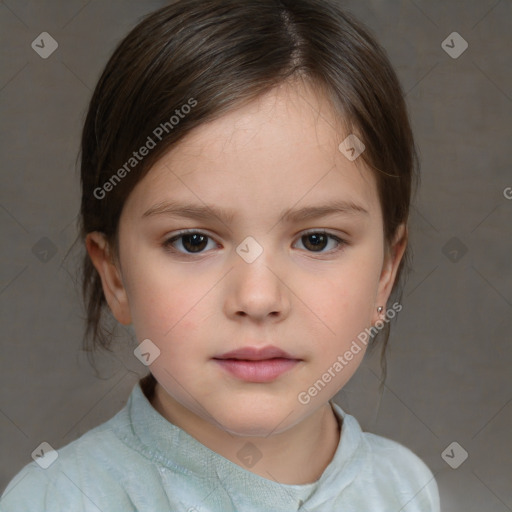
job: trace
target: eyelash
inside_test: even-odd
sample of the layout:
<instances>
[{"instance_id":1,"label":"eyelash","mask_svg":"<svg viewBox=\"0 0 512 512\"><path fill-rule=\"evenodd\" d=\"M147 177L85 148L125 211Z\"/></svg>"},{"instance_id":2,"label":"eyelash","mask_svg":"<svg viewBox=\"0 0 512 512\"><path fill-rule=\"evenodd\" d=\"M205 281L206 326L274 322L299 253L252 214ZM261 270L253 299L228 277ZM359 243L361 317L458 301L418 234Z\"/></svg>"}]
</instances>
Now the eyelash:
<instances>
[{"instance_id":1,"label":"eyelash","mask_svg":"<svg viewBox=\"0 0 512 512\"><path fill-rule=\"evenodd\" d=\"M177 234L163 242L163 246L167 251L185 256L201 255L210 251L188 252L183 252L174 248L172 244L187 235L193 235L193 234L205 236L208 240L212 240L214 238L205 233L197 230L184 230L177 233ZM349 245L348 242L335 235L323 230L311 230L301 234L299 241L303 236L314 235L323 235L337 242L338 246L336 248L329 251L309 251L306 249L307 253L324 255L325 254L333 254L343 250L345 246Z\"/></svg>"}]
</instances>

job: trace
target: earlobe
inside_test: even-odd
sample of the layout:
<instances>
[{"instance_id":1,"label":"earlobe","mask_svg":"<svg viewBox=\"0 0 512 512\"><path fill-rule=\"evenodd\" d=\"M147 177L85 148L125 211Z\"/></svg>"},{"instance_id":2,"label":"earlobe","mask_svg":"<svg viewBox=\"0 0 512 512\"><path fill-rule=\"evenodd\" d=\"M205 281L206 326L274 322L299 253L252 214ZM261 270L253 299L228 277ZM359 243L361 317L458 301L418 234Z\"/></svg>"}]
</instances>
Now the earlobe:
<instances>
[{"instance_id":1,"label":"earlobe","mask_svg":"<svg viewBox=\"0 0 512 512\"><path fill-rule=\"evenodd\" d=\"M376 298L376 306L385 305L387 302L395 281L398 269L406 248L408 240L408 232L405 224L401 224L397 230L395 238L389 250L385 256L380 278L379 283L378 292ZM379 314L375 321L381 318L382 314Z\"/></svg>"},{"instance_id":2,"label":"earlobe","mask_svg":"<svg viewBox=\"0 0 512 512\"><path fill-rule=\"evenodd\" d=\"M99 232L91 232L86 236L85 243L88 254L101 279L103 291L107 302L115 318L123 325L129 325L131 322L131 318L127 296L120 272L115 263L111 253L111 249L104 234Z\"/></svg>"}]
</instances>

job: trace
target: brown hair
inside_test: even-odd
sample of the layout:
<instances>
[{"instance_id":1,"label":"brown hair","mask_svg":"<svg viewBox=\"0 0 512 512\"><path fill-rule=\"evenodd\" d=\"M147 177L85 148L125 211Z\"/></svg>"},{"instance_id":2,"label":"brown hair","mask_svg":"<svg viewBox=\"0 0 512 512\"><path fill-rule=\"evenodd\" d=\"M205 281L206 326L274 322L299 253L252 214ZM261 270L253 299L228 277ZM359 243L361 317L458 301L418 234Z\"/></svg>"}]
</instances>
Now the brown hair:
<instances>
[{"instance_id":1,"label":"brown hair","mask_svg":"<svg viewBox=\"0 0 512 512\"><path fill-rule=\"evenodd\" d=\"M81 150L81 177L82 193L79 237L83 240L88 233L99 230L105 234L117 259L117 235L119 218L126 198L157 160L194 128L264 94L283 82L296 78L307 80L326 94L348 133L357 133L367 148L360 156L375 175L384 221L384 238L389 247L399 224L407 223L412 190L417 174L418 160L401 86L385 52L364 27L332 1L320 0L178 0L146 17L119 44L106 66L93 93L83 130ZM106 305L100 278L86 253L83 260L82 289L87 311L87 325L84 342L86 352L98 345L109 350L111 334L107 329L102 318ZM126 164L159 126L166 122L166 127L153 150L129 169ZM408 248L399 267L393 295L402 287L404 268L409 266L410 252ZM381 363L385 379L385 350L389 335L389 322L376 338L383 337ZM175 124L169 121L183 105L192 104L196 105ZM124 167L122 179L112 182L114 172ZM110 180L109 193L98 192ZM150 375L145 379L154 385L155 379Z\"/></svg>"}]
</instances>

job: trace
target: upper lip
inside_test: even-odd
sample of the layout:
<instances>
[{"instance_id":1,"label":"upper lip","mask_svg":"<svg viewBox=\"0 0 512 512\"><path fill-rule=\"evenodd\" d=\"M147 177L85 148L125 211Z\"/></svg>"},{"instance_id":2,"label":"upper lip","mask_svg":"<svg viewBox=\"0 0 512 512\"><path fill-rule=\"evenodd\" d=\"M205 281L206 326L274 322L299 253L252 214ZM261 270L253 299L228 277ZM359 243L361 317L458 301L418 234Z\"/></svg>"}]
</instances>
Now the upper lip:
<instances>
[{"instance_id":1,"label":"upper lip","mask_svg":"<svg viewBox=\"0 0 512 512\"><path fill-rule=\"evenodd\" d=\"M248 346L225 353L214 357L214 359L228 359L251 360L255 361L262 360L266 360L275 358L298 359L275 346L267 346L260 348L252 347Z\"/></svg>"}]
</instances>

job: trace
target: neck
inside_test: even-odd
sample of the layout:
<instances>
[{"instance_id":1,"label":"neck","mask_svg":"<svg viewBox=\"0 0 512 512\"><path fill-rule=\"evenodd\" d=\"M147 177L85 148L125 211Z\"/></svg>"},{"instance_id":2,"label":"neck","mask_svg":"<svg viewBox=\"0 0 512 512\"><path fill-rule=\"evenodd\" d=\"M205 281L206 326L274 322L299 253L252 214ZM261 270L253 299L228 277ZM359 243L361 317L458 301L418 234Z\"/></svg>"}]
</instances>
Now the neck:
<instances>
[{"instance_id":1,"label":"neck","mask_svg":"<svg viewBox=\"0 0 512 512\"><path fill-rule=\"evenodd\" d=\"M157 383L151 404L166 419L186 432L205 446L234 463L260 476L283 484L298 485L312 483L318 480L334 456L340 439L340 425L329 403L323 405L298 424L283 432L265 437L248 437L236 436L221 429L193 413L173 399ZM256 464L252 465L252 457L258 457L256 450L265 455ZM257 448L247 448L249 442ZM242 457L239 453L242 448Z\"/></svg>"}]
</instances>

